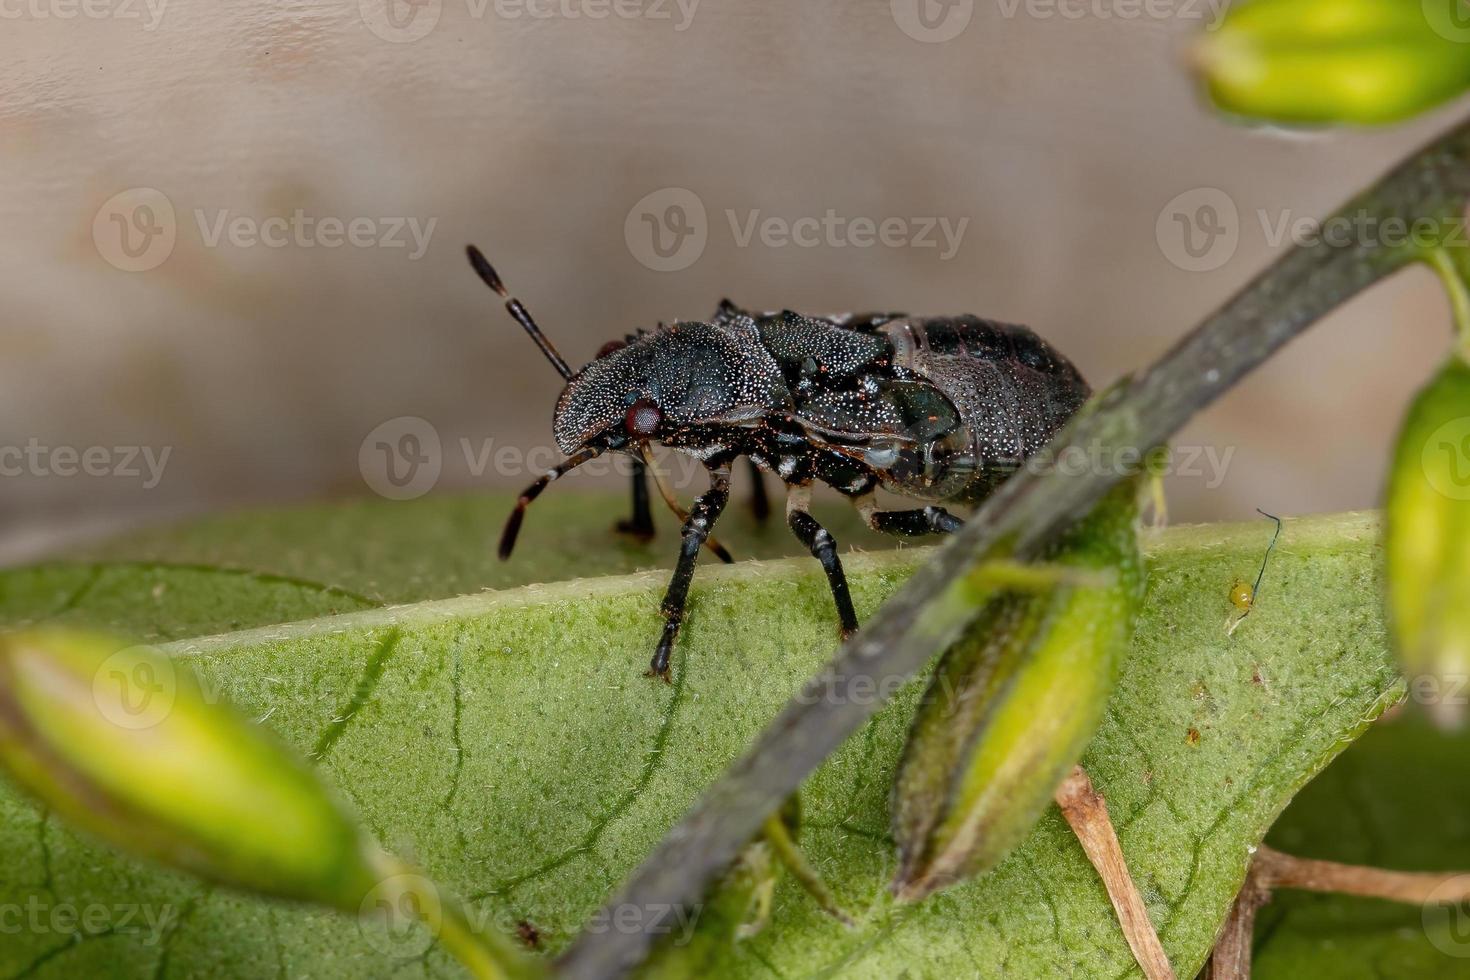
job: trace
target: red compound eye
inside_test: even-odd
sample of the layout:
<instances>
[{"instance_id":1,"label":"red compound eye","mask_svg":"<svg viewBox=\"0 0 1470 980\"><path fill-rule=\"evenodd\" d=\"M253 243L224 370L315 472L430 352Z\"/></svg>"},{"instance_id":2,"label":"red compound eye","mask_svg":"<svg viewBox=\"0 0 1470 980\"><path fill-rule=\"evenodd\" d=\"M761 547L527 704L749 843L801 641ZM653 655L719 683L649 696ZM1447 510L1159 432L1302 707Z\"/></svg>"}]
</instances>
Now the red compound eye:
<instances>
[{"instance_id":1,"label":"red compound eye","mask_svg":"<svg viewBox=\"0 0 1470 980\"><path fill-rule=\"evenodd\" d=\"M651 437L656 434L662 419L662 414L657 404L646 398L640 398L629 407L625 420L625 427L628 434L634 436Z\"/></svg>"},{"instance_id":2,"label":"red compound eye","mask_svg":"<svg viewBox=\"0 0 1470 980\"><path fill-rule=\"evenodd\" d=\"M619 350L628 345L625 341L617 340L611 340L604 344L599 350L596 355L596 359L600 359L615 351Z\"/></svg>"}]
</instances>

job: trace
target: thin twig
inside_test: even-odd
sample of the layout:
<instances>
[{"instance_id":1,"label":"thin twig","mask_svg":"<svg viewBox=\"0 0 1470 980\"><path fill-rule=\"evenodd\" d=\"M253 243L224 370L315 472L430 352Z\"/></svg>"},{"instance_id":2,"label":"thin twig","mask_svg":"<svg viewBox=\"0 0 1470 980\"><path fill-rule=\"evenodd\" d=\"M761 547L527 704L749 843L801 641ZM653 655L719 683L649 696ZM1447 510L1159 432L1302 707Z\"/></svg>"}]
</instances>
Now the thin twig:
<instances>
[{"instance_id":1,"label":"thin twig","mask_svg":"<svg viewBox=\"0 0 1470 980\"><path fill-rule=\"evenodd\" d=\"M1083 514L1128 472L1121 466L1098 465L1080 476L1049 465L1026 465L985 502L972 520L853 637L818 677L814 677L649 856L607 908L686 907L699 901L709 884L729 865L765 820L809 774L883 705L871 692L892 690L960 636L978 610L960 582L977 565L998 557L1031 558L1056 533ZM1053 440L1054 460L1066 452L1100 452L1103 460L1122 459L1119 450L1141 454L1165 442L1188 419L1330 310L1418 256L1371 239L1337 246L1330 236L1293 248L1154 365L1101 396ZM1470 194L1470 127L1461 127L1419 152L1337 213L1340 221L1385 218L1459 217ZM585 932L560 960L561 969L574 980L596 980L625 974L645 958L656 936L647 931Z\"/></svg>"},{"instance_id":2,"label":"thin twig","mask_svg":"<svg viewBox=\"0 0 1470 980\"><path fill-rule=\"evenodd\" d=\"M1263 887L1273 890L1281 888L1370 897L1417 905L1433 902L1459 903L1470 900L1470 876L1463 872L1406 872L1295 857L1262 845L1255 855L1252 870Z\"/></svg>"},{"instance_id":3,"label":"thin twig","mask_svg":"<svg viewBox=\"0 0 1470 980\"><path fill-rule=\"evenodd\" d=\"M1417 905L1439 902L1459 904L1470 900L1470 874L1463 872L1404 872L1293 856L1262 845L1256 852L1244 882L1211 955L1206 980L1246 980L1250 977L1254 922L1257 911L1271 900L1276 889L1288 889L1369 897Z\"/></svg>"},{"instance_id":4,"label":"thin twig","mask_svg":"<svg viewBox=\"0 0 1470 980\"><path fill-rule=\"evenodd\" d=\"M1055 792L1055 799L1063 815L1102 881L1117 915L1124 936L1147 980L1175 980L1175 974L1163 949L1141 896L1129 871L1103 797L1095 789L1085 770L1077 765Z\"/></svg>"},{"instance_id":5,"label":"thin twig","mask_svg":"<svg viewBox=\"0 0 1470 980\"><path fill-rule=\"evenodd\" d=\"M1249 980L1252 964L1254 925L1257 911L1271 900L1270 890L1261 885L1256 867L1253 863L1234 902L1204 971L1205 980Z\"/></svg>"}]
</instances>

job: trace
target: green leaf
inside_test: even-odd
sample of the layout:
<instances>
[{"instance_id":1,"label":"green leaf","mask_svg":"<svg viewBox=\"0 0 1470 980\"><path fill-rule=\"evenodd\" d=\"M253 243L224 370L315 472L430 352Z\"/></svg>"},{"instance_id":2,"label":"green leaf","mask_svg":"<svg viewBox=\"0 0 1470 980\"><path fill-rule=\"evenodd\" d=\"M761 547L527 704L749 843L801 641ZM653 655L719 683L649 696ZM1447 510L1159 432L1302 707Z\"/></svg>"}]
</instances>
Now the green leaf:
<instances>
[{"instance_id":1,"label":"green leaf","mask_svg":"<svg viewBox=\"0 0 1470 980\"><path fill-rule=\"evenodd\" d=\"M0 621L62 620L176 640L171 652L196 666L207 685L314 757L384 845L414 860L506 932L528 921L551 951L564 946L610 891L836 646L836 627L823 575L811 558L700 568L670 687L640 676L656 637L663 571L607 576L671 558L675 536L666 528L651 546L616 544L606 528L623 503L562 496L536 505L517 559L498 567L487 552L507 502L501 499L362 504L225 518L107 546L80 560L0 574ZM1230 583L1255 574L1271 524L1174 529L1145 540L1151 575L1135 648L1084 764L1107 797L1129 861L1179 975L1192 975L1205 956L1257 842L1293 793L1399 694L1381 623L1376 522L1364 515L1288 521L1251 617L1227 637ZM1052 974L1115 976L1136 972L1100 884L1054 809L997 871L907 910L893 905L885 888L895 866L886 810L891 777L921 685L913 682L806 784L802 845L859 927L845 930L789 882L779 888L770 925L725 956L721 976ZM98 936L75 937L44 914L0 944L0 976L173 976L263 972L316 977L456 976L443 952L416 942L399 949L347 919L218 891L118 858L0 789L0 908L106 906ZM868 616L925 557L926 548L844 555L859 615ZM742 555L789 549L780 526L749 536L731 524L721 536ZM513 588L517 581L572 575L583 579ZM828 522L846 544L862 540L837 518ZM503 590L447 598L488 585Z\"/></svg>"},{"instance_id":2,"label":"green leaf","mask_svg":"<svg viewBox=\"0 0 1470 980\"><path fill-rule=\"evenodd\" d=\"M1408 871L1470 871L1470 811L1465 788L1470 785L1470 733L1448 735L1432 727L1423 712L1406 707L1392 719L1379 722L1297 797L1268 836L1273 847L1301 856ZM1444 905L1418 907L1374 899L1283 891L1258 914L1254 974L1259 980L1285 980L1311 974L1348 980L1381 978L1470 978L1470 940L1463 911Z\"/></svg>"}]
</instances>

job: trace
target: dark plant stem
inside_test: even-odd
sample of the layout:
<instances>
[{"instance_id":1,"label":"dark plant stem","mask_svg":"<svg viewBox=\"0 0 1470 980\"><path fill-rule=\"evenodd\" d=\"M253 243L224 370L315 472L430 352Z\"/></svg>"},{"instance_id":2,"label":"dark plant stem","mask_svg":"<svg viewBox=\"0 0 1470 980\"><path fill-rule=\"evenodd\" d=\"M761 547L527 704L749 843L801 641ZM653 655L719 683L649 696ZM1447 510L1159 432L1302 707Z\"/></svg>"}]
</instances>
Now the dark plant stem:
<instances>
[{"instance_id":1,"label":"dark plant stem","mask_svg":"<svg viewBox=\"0 0 1470 980\"><path fill-rule=\"evenodd\" d=\"M1031 558L1053 535L1083 514L1128 472L1120 466L1092 465L1082 475L1045 464L1024 466L983 505L974 518L855 635L821 674L809 680L800 693L667 836L612 901L604 914L615 916L617 908L693 907L761 826L766 815L776 809L824 759L883 705L871 692L893 690L895 679L909 678L960 636L979 608L967 578L982 562L999 557ZM1042 457L1114 460L1118 450L1145 451L1162 444L1183 424L1319 318L1376 281L1422 256L1411 249L1384 247L1377 232L1347 244L1334 244L1325 237L1289 251L1151 367L1105 392L1059 434ZM1470 198L1470 126L1462 126L1424 148L1337 212L1353 228L1365 228L1358 218L1458 220ZM622 976L640 963L657 937L641 930L582 935L560 960L561 973L577 980Z\"/></svg>"}]
</instances>

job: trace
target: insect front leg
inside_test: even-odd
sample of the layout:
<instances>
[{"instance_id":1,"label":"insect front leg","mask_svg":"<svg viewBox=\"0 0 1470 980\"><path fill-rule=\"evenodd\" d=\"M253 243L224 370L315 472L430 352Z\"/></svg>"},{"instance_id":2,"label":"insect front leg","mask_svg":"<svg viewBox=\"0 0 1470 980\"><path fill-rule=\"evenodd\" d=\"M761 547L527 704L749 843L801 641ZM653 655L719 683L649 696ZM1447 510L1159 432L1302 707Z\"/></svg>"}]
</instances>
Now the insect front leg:
<instances>
[{"instance_id":1,"label":"insect front leg","mask_svg":"<svg viewBox=\"0 0 1470 980\"><path fill-rule=\"evenodd\" d=\"M871 496L855 500L855 505L866 522L874 530L893 535L908 537L957 532L965 523L942 507L932 506L909 510L883 511L877 509L876 503Z\"/></svg>"},{"instance_id":2,"label":"insect front leg","mask_svg":"<svg viewBox=\"0 0 1470 980\"><path fill-rule=\"evenodd\" d=\"M669 682L669 660L682 622L695 563L699 553L729 499L730 471L728 465L711 469L711 488L695 502L683 527L680 555L661 608L665 620L662 635L650 664L649 676L658 676Z\"/></svg>"},{"instance_id":3,"label":"insect front leg","mask_svg":"<svg viewBox=\"0 0 1470 980\"><path fill-rule=\"evenodd\" d=\"M844 640L857 631L858 623L851 599L849 587L838 555L835 538L809 514L810 486L791 486L788 491L787 515L789 528L820 562L827 577L839 617L841 634Z\"/></svg>"}]
</instances>

